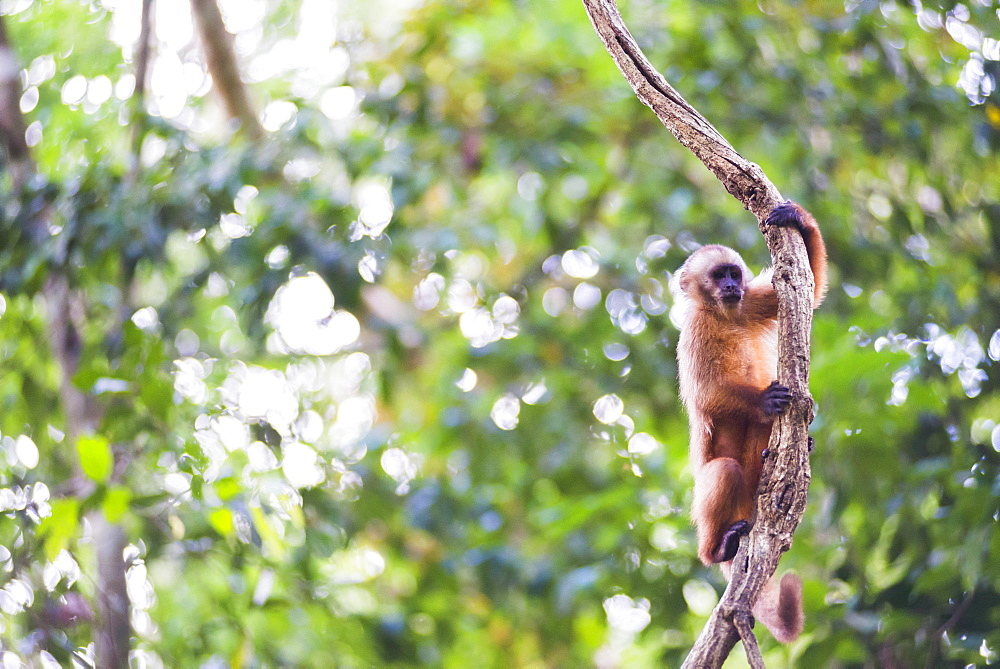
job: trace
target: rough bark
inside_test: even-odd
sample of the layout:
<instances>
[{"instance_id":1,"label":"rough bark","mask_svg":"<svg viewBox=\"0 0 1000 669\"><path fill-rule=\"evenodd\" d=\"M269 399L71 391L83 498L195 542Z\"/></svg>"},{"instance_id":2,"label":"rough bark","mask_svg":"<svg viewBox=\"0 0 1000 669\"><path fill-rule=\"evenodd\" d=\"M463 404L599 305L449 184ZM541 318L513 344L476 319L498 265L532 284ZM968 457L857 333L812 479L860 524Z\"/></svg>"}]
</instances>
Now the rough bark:
<instances>
[{"instance_id":1,"label":"rough bark","mask_svg":"<svg viewBox=\"0 0 1000 669\"><path fill-rule=\"evenodd\" d=\"M246 86L241 78L234 48L232 35L226 30L219 6L215 0L191 0L191 5L206 56L207 64L216 89L221 96L229 116L239 122L243 130L253 139L258 139L263 136L264 132L256 114Z\"/></svg>"},{"instance_id":2,"label":"rough bark","mask_svg":"<svg viewBox=\"0 0 1000 669\"><path fill-rule=\"evenodd\" d=\"M769 447L771 455L765 463L758 492L755 524L734 558L730 583L687 658L684 667L720 667L738 640L742 639L752 666L763 666L750 626L751 608L775 570L781 554L790 547L794 531L803 516L811 476L808 455L808 426L813 416L813 403L808 390L809 342L812 314L813 281L801 235L789 228L766 228L761 227L776 267L773 281L778 297L779 349L778 380L790 389L794 398L787 412L775 422ZM614 0L583 0L587 13L609 53L638 96L684 146L691 150L737 199L761 221L784 199L758 166L742 157L702 115L684 100L648 62L624 24Z\"/></svg>"}]
</instances>

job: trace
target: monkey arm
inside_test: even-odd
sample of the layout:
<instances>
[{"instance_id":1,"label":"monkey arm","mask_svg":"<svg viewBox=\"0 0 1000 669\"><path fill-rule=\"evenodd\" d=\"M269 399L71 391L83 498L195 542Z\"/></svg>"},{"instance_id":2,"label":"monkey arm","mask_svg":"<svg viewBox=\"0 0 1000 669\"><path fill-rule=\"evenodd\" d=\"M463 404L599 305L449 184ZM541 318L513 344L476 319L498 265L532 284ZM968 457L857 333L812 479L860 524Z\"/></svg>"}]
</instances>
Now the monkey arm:
<instances>
[{"instance_id":1,"label":"monkey arm","mask_svg":"<svg viewBox=\"0 0 1000 669\"><path fill-rule=\"evenodd\" d=\"M748 320L753 321L773 320L777 318L778 300L772 282L773 268L767 268L751 281L744 296L744 304L742 308L744 314Z\"/></svg>"},{"instance_id":2,"label":"monkey arm","mask_svg":"<svg viewBox=\"0 0 1000 669\"><path fill-rule=\"evenodd\" d=\"M791 399L789 390L775 381L763 390L748 384L740 383L727 383L719 384L715 391L704 393L703 398L698 404L701 413L712 418L713 422L717 422L719 418L730 416L742 416L760 423L770 424L776 416L786 409Z\"/></svg>"}]
</instances>

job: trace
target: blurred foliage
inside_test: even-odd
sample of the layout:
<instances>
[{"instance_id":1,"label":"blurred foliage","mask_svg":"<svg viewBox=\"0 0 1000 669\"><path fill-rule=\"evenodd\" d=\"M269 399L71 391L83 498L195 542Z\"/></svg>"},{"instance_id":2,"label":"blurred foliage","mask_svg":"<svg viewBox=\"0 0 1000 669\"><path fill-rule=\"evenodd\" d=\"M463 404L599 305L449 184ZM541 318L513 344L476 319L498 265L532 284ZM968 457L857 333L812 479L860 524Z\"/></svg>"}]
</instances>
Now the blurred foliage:
<instances>
[{"instance_id":1,"label":"blurred foliage","mask_svg":"<svg viewBox=\"0 0 1000 669\"><path fill-rule=\"evenodd\" d=\"M182 11L161 1L147 116L132 121L134 2L3 0L0 9L24 70L22 104L39 176L22 193L0 178L0 643L5 661L83 663L93 655L94 552L89 517L98 512L126 527L136 666L469 666L678 666L725 584L697 561L688 518L687 425L676 394L669 274L699 242L727 242L760 268L767 253L751 218L631 94L575 0L328 3L315 1L222 3L270 137L250 145L224 121ZM1000 417L1000 182L997 177L1000 142L1000 17L991 2L633 2L622 6L627 24L670 82L785 192L816 214L830 246L833 290L814 321L812 383L817 409L810 508L780 569L796 569L805 581L807 632L788 648L763 638L768 666L957 666L995 662L1000 646ZM95 432L69 444L42 285L56 271L70 281L83 354L73 383L102 409ZM42 241L25 232L43 218L52 232Z\"/></svg>"}]
</instances>

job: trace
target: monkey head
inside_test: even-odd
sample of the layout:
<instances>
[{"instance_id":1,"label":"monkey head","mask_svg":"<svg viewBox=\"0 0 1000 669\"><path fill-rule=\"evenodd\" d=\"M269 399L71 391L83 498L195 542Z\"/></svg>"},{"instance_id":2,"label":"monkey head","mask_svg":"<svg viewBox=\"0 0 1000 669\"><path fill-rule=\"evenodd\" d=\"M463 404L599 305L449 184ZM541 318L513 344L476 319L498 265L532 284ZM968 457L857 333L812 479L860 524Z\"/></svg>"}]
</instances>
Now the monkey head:
<instances>
[{"instance_id":1,"label":"monkey head","mask_svg":"<svg viewBox=\"0 0 1000 669\"><path fill-rule=\"evenodd\" d=\"M678 286L687 298L704 307L720 309L726 311L737 309L753 276L740 255L733 249L719 245L708 245L701 248L691 255L679 270Z\"/></svg>"}]
</instances>

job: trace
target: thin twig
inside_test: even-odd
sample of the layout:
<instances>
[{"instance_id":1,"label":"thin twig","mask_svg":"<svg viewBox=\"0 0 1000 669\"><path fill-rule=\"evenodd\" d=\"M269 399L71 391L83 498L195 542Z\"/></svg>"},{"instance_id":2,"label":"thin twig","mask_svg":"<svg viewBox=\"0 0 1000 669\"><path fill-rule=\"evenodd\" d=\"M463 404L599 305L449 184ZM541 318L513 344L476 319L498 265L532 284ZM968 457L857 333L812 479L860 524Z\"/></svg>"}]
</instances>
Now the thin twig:
<instances>
[{"instance_id":1,"label":"thin twig","mask_svg":"<svg viewBox=\"0 0 1000 669\"><path fill-rule=\"evenodd\" d=\"M746 654L748 662L752 669L765 669L762 656L755 636L752 630L752 616L748 610L742 610L733 615L732 621L738 632Z\"/></svg>"},{"instance_id":2,"label":"thin twig","mask_svg":"<svg viewBox=\"0 0 1000 669\"><path fill-rule=\"evenodd\" d=\"M935 664L940 652L940 641L943 636L955 626L971 605L976 593L975 587L966 594L966 595L946 622L939 627L930 637L935 642L930 651L926 666L929 668L936 665Z\"/></svg>"}]
</instances>

